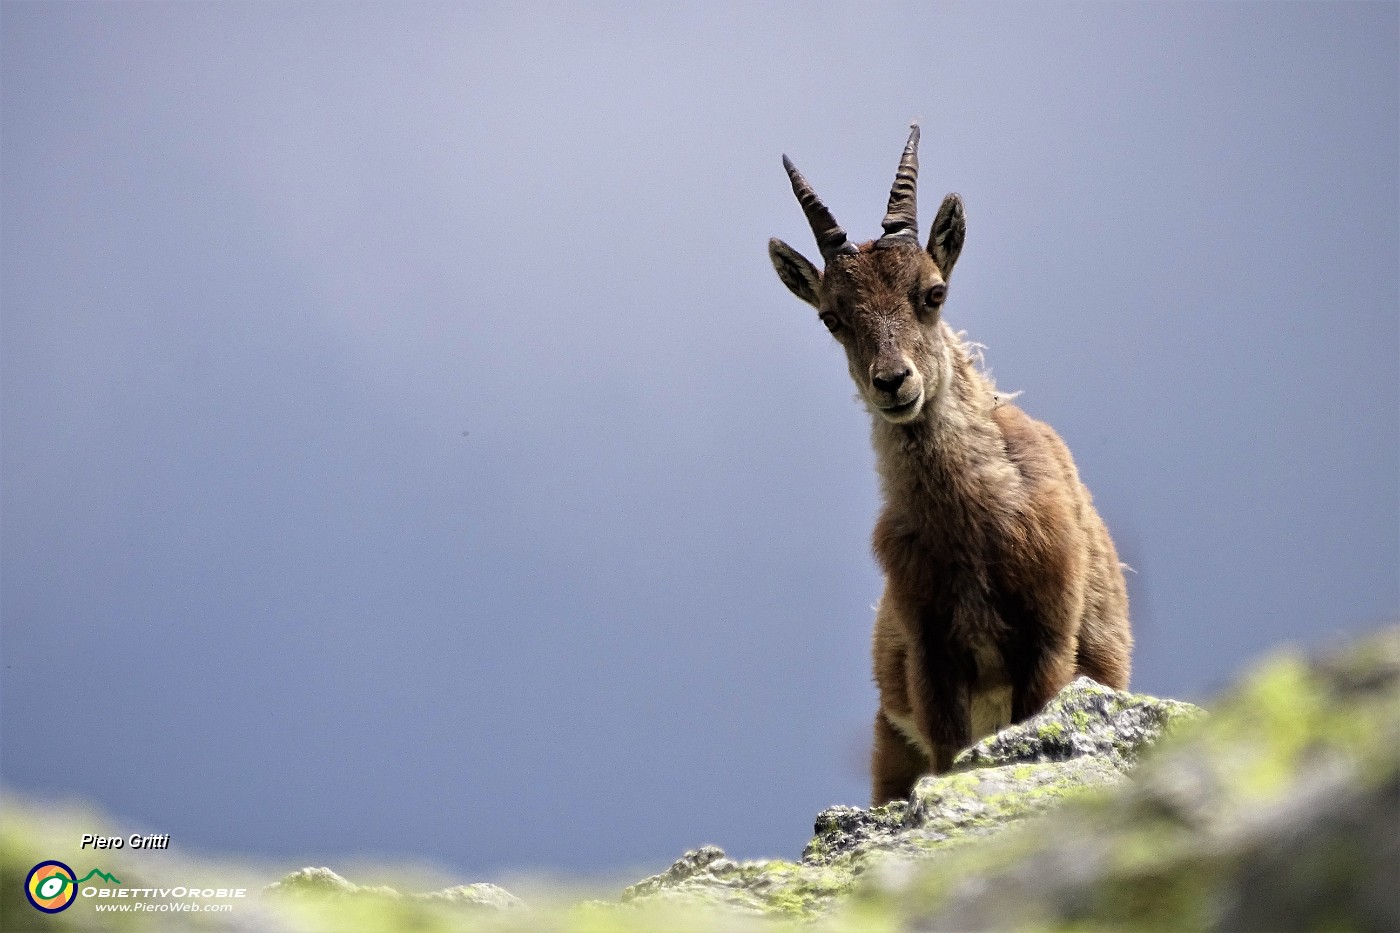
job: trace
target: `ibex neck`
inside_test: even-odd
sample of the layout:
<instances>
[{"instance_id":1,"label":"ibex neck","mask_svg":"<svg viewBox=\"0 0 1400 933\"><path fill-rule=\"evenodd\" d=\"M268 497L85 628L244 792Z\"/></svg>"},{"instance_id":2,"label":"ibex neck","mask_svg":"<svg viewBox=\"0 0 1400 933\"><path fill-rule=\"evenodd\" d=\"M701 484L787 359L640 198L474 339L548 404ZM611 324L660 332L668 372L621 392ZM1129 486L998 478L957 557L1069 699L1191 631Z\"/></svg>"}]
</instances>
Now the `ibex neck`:
<instances>
[{"instance_id":1,"label":"ibex neck","mask_svg":"<svg viewBox=\"0 0 1400 933\"><path fill-rule=\"evenodd\" d=\"M956 525L975 518L982 504L1006 502L1020 482L1019 473L1008 457L1004 439L991 413L998 403L991 382L979 372L960 345L950 346L948 361L936 395L925 406L920 418L906 425L893 425L876 416L873 440L887 510L918 516L957 535Z\"/></svg>"}]
</instances>

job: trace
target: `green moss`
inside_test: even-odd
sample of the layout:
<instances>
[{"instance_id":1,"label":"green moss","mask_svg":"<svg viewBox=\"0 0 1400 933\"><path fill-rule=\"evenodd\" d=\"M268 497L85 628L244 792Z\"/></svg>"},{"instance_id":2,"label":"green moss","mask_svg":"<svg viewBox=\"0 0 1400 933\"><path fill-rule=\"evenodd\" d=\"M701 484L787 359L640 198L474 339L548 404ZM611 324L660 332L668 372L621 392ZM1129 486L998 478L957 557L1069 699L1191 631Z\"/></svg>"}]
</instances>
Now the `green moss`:
<instances>
[{"instance_id":1,"label":"green moss","mask_svg":"<svg viewBox=\"0 0 1400 933\"><path fill-rule=\"evenodd\" d=\"M1224 766L1217 772L1231 794L1245 800L1266 801L1275 798L1293 784L1300 766L1319 757L1336 756L1358 762L1376 758L1374 750L1393 740L1400 708L1395 696L1356 696L1339 705L1335 685L1311 672L1298 656L1284 656L1247 679L1202 738L1203 746ZM1374 656L1380 650L1373 647L1367 650Z\"/></svg>"},{"instance_id":2,"label":"green moss","mask_svg":"<svg viewBox=\"0 0 1400 933\"><path fill-rule=\"evenodd\" d=\"M1093 923L1093 928L1103 930L1160 930L1167 929L1204 930L1215 926L1217 908L1214 902L1219 890L1218 877L1209 861L1201 860L1184 868L1175 864L1163 864L1156 871L1142 870L1114 875L1085 906L1079 920Z\"/></svg>"},{"instance_id":3,"label":"green moss","mask_svg":"<svg viewBox=\"0 0 1400 933\"><path fill-rule=\"evenodd\" d=\"M1041 723L1038 727L1037 731L1040 737L1047 739L1057 740L1063 737L1066 731L1063 722L1052 720Z\"/></svg>"}]
</instances>

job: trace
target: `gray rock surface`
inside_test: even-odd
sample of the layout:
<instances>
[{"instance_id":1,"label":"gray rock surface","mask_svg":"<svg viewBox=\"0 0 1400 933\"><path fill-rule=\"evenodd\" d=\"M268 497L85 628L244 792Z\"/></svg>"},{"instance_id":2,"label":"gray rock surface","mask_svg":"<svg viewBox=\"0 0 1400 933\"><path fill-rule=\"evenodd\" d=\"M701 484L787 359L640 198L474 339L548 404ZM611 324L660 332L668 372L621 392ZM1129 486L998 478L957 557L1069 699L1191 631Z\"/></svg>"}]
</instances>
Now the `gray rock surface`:
<instances>
[{"instance_id":1,"label":"gray rock surface","mask_svg":"<svg viewBox=\"0 0 1400 933\"><path fill-rule=\"evenodd\" d=\"M487 882L455 886L437 891L405 895L388 886L362 886L350 882L327 867L307 867L292 873L265 888L263 892L273 895L309 895L334 898L383 898L471 908L501 910L525 906L520 899L503 888Z\"/></svg>"},{"instance_id":2,"label":"gray rock surface","mask_svg":"<svg viewBox=\"0 0 1400 933\"><path fill-rule=\"evenodd\" d=\"M616 902L592 901L564 912L503 910L520 902L503 890L480 884L407 897L385 889L361 888L325 869L303 869L271 890L319 892L338 904L358 895L383 906L384 916L421 921L401 912L451 903L488 906L472 923L499 930L750 929L770 918L824 922L824 930L1113 930L1400 931L1400 629L1391 629L1322 661L1287 654L1254 671L1207 716L1191 704L1117 692L1083 679L1068 686L1040 715L980 742L958 757L951 773L922 779L908 800L873 809L838 805L822 812L800 860L736 861L713 845L689 851L664 871L628 887Z\"/></svg>"},{"instance_id":3,"label":"gray rock surface","mask_svg":"<svg viewBox=\"0 0 1400 933\"><path fill-rule=\"evenodd\" d=\"M1400 930L1400 629L1392 629L1350 650L1317 663L1286 655L1258 671L1220 702L1205 724L1164 747L1112 793L1076 801L1045 821L961 858L952 858L868 893L890 911L893 926L919 930L1062 930L1179 929L1233 931Z\"/></svg>"},{"instance_id":4,"label":"gray rock surface","mask_svg":"<svg viewBox=\"0 0 1400 933\"><path fill-rule=\"evenodd\" d=\"M1124 772L1134 765L1140 752L1156 743L1167 730L1200 717L1203 711L1190 703L1116 691L1081 676L1064 689L1037 716L980 741L954 759L953 771L1008 764L1060 762L1076 758L1096 758Z\"/></svg>"},{"instance_id":5,"label":"gray rock surface","mask_svg":"<svg viewBox=\"0 0 1400 933\"><path fill-rule=\"evenodd\" d=\"M953 773L921 779L909 799L870 809L837 805L820 813L800 861L770 860L735 862L713 845L690 851L664 872L631 886L622 895L626 904L668 899L808 920L832 910L872 869L897 870L898 864L928 859L1052 809L1066 798L1121 781L1142 750L1176 726L1201 716L1200 709L1189 704L1114 691L1083 678L1066 687L1041 714L976 746L958 758Z\"/></svg>"}]
</instances>

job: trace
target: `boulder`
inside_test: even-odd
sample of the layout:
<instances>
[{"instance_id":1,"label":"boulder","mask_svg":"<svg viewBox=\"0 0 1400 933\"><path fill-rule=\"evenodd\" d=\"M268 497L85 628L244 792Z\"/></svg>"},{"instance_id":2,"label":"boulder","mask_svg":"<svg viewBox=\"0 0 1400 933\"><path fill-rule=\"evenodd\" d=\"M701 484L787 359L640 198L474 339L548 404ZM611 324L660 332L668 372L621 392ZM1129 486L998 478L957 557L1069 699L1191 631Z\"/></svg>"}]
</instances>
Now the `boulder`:
<instances>
[{"instance_id":1,"label":"boulder","mask_svg":"<svg viewBox=\"0 0 1400 933\"><path fill-rule=\"evenodd\" d=\"M1218 703L1209 720L1158 750L1131 777L1108 792L1079 799L1038 824L896 877L876 878L857 896L894 928L922 930L1072 930L1172 929L1249 931L1400 930L1400 725L1400 629L1391 629L1343 653L1310 662L1294 653L1281 656L1258 670Z\"/></svg>"},{"instance_id":2,"label":"boulder","mask_svg":"<svg viewBox=\"0 0 1400 933\"><path fill-rule=\"evenodd\" d=\"M845 806L831 807L817 816L814 836L797 862L778 860L733 861L714 845L690 851L665 871L627 888L621 899L630 905L660 900L730 908L749 913L811 919L831 911L873 869L899 872L904 863L929 859L975 839L981 839L1047 811L1071 796L1120 781L1144 749L1172 728L1202 715L1200 709L1189 704L1114 691L1083 677L1067 686L1041 714L982 742L960 755L951 773L921 779L909 799L870 809Z\"/></svg>"}]
</instances>

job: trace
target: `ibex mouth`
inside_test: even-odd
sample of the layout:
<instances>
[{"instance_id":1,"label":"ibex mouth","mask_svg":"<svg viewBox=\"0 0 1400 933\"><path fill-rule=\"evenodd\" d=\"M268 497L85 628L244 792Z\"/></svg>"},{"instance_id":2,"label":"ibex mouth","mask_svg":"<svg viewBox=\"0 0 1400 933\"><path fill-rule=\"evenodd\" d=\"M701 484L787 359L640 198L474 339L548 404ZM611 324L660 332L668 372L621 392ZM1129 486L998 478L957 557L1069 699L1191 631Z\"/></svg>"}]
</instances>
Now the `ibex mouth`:
<instances>
[{"instance_id":1,"label":"ibex mouth","mask_svg":"<svg viewBox=\"0 0 1400 933\"><path fill-rule=\"evenodd\" d=\"M923 401L924 395L922 389L913 399L908 402L887 407L879 407L879 411L882 417L893 423L902 423L911 420L918 413Z\"/></svg>"}]
</instances>

